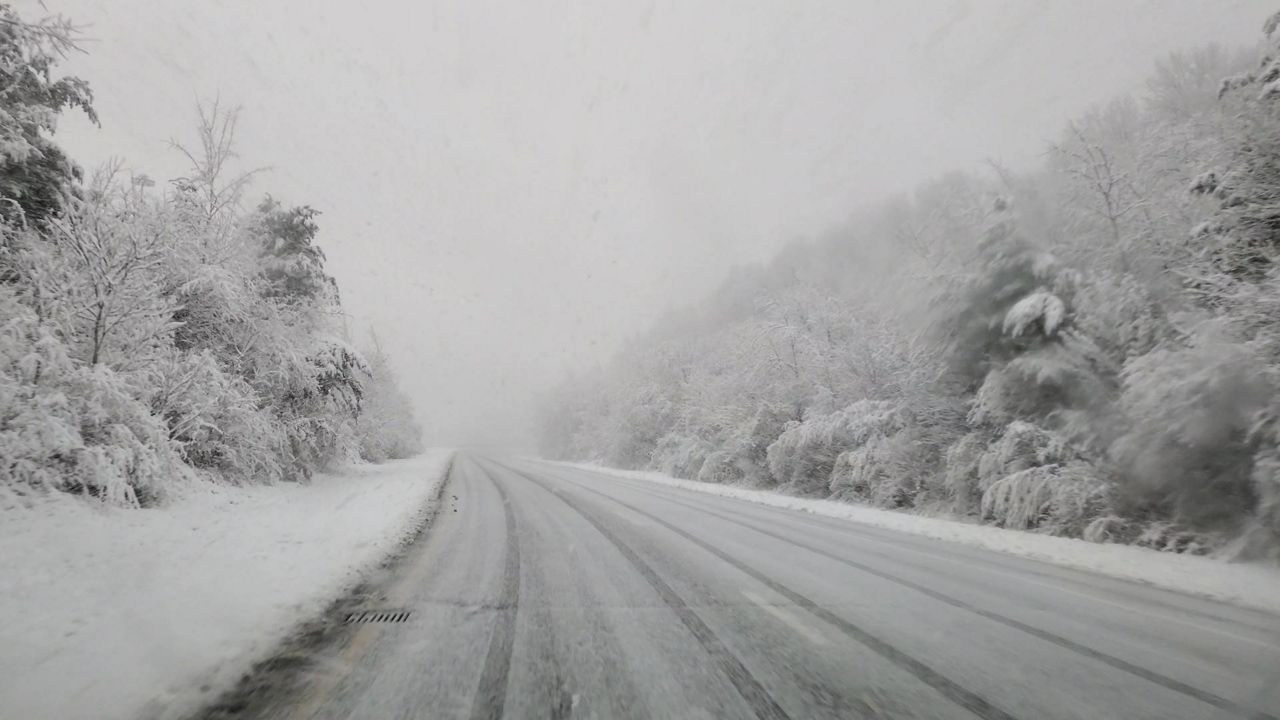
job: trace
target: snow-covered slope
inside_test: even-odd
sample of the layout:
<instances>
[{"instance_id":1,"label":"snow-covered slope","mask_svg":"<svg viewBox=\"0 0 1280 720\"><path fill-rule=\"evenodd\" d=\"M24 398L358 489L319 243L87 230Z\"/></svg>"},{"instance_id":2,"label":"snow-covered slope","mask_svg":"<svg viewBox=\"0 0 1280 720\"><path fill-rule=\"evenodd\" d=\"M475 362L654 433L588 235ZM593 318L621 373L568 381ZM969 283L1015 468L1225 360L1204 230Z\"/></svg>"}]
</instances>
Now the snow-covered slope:
<instances>
[{"instance_id":1,"label":"snow-covered slope","mask_svg":"<svg viewBox=\"0 0 1280 720\"><path fill-rule=\"evenodd\" d=\"M191 495L162 508L137 510L103 507L58 493L35 508L0 508L0 569L5 589L0 595L0 644L0 718L125 720L138 717L177 718L209 698L277 643L297 623L312 616L396 548L423 520L445 479L452 451L432 450L414 459L352 468L340 474L317 476L313 483L237 488L209 484L194 488Z\"/></svg>"}]
</instances>

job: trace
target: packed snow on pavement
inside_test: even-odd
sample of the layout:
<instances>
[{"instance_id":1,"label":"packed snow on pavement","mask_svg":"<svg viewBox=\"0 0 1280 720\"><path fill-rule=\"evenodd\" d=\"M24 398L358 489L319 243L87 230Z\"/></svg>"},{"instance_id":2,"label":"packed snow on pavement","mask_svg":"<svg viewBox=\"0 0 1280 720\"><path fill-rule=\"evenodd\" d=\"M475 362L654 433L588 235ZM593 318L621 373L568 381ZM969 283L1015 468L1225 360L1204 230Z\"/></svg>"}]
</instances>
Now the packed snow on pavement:
<instances>
[{"instance_id":1,"label":"packed snow on pavement","mask_svg":"<svg viewBox=\"0 0 1280 720\"><path fill-rule=\"evenodd\" d=\"M795 497L775 492L679 479L654 472L621 470L588 463L559 463L567 466L781 508L786 508L1024 557L1117 578L1280 614L1280 569L1264 563L1228 562L1213 558L1161 552L1137 546L1098 543L976 524L959 520L918 515L829 500Z\"/></svg>"},{"instance_id":2,"label":"packed snow on pavement","mask_svg":"<svg viewBox=\"0 0 1280 720\"><path fill-rule=\"evenodd\" d=\"M355 466L337 473L317 475L311 483L245 487L207 484L162 507L147 509L108 507L57 492L41 499L38 508L0 507L0 548L6 592L0 594L0 614L9 619L0 629L0 718L91 718L180 717L217 693L283 639L298 622L316 614L411 536L428 516L444 478L453 452L433 449L413 459Z\"/></svg>"}]
</instances>

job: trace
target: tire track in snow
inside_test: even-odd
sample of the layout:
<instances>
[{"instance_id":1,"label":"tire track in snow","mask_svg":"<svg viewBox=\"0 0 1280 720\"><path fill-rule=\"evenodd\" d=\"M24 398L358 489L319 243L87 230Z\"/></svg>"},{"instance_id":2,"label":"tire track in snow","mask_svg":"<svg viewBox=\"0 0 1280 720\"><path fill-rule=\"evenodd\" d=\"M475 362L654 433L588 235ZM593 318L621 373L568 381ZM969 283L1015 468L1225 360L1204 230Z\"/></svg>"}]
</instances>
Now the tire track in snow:
<instances>
[{"instance_id":1,"label":"tire track in snow","mask_svg":"<svg viewBox=\"0 0 1280 720\"><path fill-rule=\"evenodd\" d=\"M651 490L635 488L636 491L685 508L706 514L830 559L847 566L921 593L940 602L972 613L1014 629L1210 705L1238 716L1252 720L1280 720L1274 715L1246 707L1213 693L1203 690L1114 656L993 611L987 610L906 579L810 545L713 510L672 498ZM864 551L883 558L886 556L870 551Z\"/></svg>"},{"instance_id":2,"label":"tire track in snow","mask_svg":"<svg viewBox=\"0 0 1280 720\"><path fill-rule=\"evenodd\" d=\"M503 717L515 632L515 621L519 603L520 569L519 545L517 541L515 519L510 500L500 484L486 471L486 476L499 494L504 508L506 543L504 569L494 626L470 715L471 720L498 720Z\"/></svg>"},{"instance_id":3,"label":"tire track in snow","mask_svg":"<svg viewBox=\"0 0 1280 720\"><path fill-rule=\"evenodd\" d=\"M994 572L1009 574L1009 568L971 554L946 548L947 540L874 526L860 526L857 522L755 502L747 499L715 495L678 487L672 488L682 495L666 494L655 490L656 483L617 475L599 474L570 466L562 469L590 477L607 477L610 481L653 497L665 498L685 497L681 502L696 503L690 496L715 497L735 503L745 503L754 510L784 515L789 521L824 531L841 533L881 544L888 544L914 553L945 554L950 558ZM1067 567L1070 571L1084 575L1092 575L1110 584L1106 591L1111 594L1130 599L1144 606L1165 609L1235 627L1245 631L1280 639L1275 626L1258 624L1236 617L1228 617L1201 608L1175 605L1146 595L1139 595L1115 586L1127 581L1088 570ZM1088 585L1082 590L1079 583L1054 573L1038 570L1024 565L1018 569L1017 575L1036 577L1064 586L1065 591L1081 594L1088 594ZM960 546L968 550L998 554L997 550L984 550L980 547ZM1044 562L1009 554L1007 557L1031 563ZM931 543L928 550L921 549L920 543ZM1088 595L1095 600L1108 602L1096 595ZM1264 611L1246 610L1252 612L1268 614ZM1201 599L1193 593L1192 598Z\"/></svg>"},{"instance_id":4,"label":"tire track in snow","mask_svg":"<svg viewBox=\"0 0 1280 720\"><path fill-rule=\"evenodd\" d=\"M836 627L843 633L928 685L953 702L985 720L1017 720L1015 716L998 707L994 703L954 682L931 667L785 586L700 539L658 517L599 491L566 479L570 483L585 491L595 494L659 524L732 566L819 618Z\"/></svg>"},{"instance_id":5,"label":"tire track in snow","mask_svg":"<svg viewBox=\"0 0 1280 720\"><path fill-rule=\"evenodd\" d=\"M672 610L730 681L758 718L765 720L789 720L789 716L742 663L687 604L636 552L609 529L560 492L538 479L506 466L499 466L533 483L555 496L587 521L611 543L658 594L666 606Z\"/></svg>"}]
</instances>

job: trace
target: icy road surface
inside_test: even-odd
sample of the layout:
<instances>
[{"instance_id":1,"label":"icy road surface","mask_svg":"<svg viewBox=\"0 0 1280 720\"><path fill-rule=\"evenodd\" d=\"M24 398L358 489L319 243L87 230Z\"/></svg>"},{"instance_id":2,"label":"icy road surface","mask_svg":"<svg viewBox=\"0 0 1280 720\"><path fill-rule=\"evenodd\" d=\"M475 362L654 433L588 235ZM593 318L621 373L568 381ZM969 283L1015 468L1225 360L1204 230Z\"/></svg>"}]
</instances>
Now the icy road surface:
<instances>
[{"instance_id":1,"label":"icy road surface","mask_svg":"<svg viewBox=\"0 0 1280 720\"><path fill-rule=\"evenodd\" d=\"M372 720L412 718L1087 718L1272 718L1280 715L1280 618L1032 561L830 519L561 466L459 455L445 492L446 506L429 532L411 549L379 595L380 608L411 611L408 622L349 625L313 659L296 689L253 704L241 716Z\"/></svg>"}]
</instances>

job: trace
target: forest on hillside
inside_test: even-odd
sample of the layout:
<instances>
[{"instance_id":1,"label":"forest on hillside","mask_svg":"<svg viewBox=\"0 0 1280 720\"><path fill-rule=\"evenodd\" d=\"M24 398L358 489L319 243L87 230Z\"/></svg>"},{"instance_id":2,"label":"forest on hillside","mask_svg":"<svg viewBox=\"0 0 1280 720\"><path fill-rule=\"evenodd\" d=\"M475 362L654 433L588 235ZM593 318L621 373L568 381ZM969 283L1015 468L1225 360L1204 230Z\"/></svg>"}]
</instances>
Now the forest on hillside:
<instances>
[{"instance_id":1,"label":"forest on hillside","mask_svg":"<svg viewBox=\"0 0 1280 720\"><path fill-rule=\"evenodd\" d=\"M716 483L731 483L904 510L972 518L1002 527L1238 558L1280 557L1280 60L1277 56L1279 14L1264 23L1265 41L1257 48L1207 47L1176 53L1158 61L1144 89L1085 113L1059 132L1036 170L1018 173L998 165L947 174L856 217L813 242L794 244L765 266L740 268L701 305L672 315L629 345L607 367L567 379L544 403L541 442L544 453Z\"/></svg>"},{"instance_id":2,"label":"forest on hillside","mask_svg":"<svg viewBox=\"0 0 1280 720\"><path fill-rule=\"evenodd\" d=\"M237 113L214 104L199 109L195 144L173 146L191 165L186 176L159 182L118 162L86 172L53 141L60 114L76 111L97 122L90 86L78 78L57 76L58 61L80 50L78 29L66 17L24 18L0 3L0 506L25 505L44 492L67 491L130 507L162 503L168 493L193 482L253 483L304 479L336 462L406 457L420 450L420 433L408 401L375 341L359 350L349 336L334 279L326 273L316 208L248 197L257 172L237 172L234 147Z\"/></svg>"}]
</instances>

